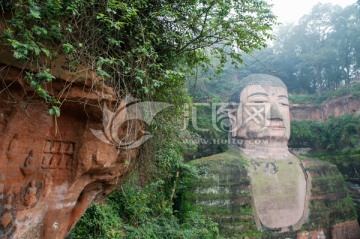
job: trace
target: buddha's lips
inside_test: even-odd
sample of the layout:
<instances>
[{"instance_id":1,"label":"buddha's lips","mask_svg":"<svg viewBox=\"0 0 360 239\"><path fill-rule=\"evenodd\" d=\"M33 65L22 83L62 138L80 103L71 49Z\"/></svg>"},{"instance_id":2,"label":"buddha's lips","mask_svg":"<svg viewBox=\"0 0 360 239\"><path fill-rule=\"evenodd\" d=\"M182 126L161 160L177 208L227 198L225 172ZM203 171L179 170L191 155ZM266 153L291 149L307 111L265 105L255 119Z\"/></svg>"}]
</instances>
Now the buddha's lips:
<instances>
[{"instance_id":1,"label":"buddha's lips","mask_svg":"<svg viewBox=\"0 0 360 239\"><path fill-rule=\"evenodd\" d=\"M284 127L282 122L271 122L269 126L269 128L275 129L278 130L286 128Z\"/></svg>"},{"instance_id":2,"label":"buddha's lips","mask_svg":"<svg viewBox=\"0 0 360 239\"><path fill-rule=\"evenodd\" d=\"M270 126L269 128L273 129L274 130L281 130L286 129L284 127L280 127Z\"/></svg>"}]
</instances>

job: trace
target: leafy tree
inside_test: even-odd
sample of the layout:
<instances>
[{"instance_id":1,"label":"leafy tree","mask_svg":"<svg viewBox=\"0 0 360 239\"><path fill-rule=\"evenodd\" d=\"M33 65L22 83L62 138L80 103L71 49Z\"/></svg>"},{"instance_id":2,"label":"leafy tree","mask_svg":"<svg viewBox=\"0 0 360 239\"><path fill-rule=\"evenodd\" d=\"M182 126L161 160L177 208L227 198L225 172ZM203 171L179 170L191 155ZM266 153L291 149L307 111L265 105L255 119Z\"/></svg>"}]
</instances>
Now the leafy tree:
<instances>
[{"instance_id":1,"label":"leafy tree","mask_svg":"<svg viewBox=\"0 0 360 239\"><path fill-rule=\"evenodd\" d=\"M240 61L238 50L249 52L253 49L265 46L265 41L272 37L268 32L275 20L268 4L262 0L231 1L217 0L189 0L178 2L170 0L163 1L149 0L132 0L118 1L114 0L100 1L95 0L89 1L80 0L68 1L13 0L5 3L1 2L1 7L11 13L10 27L4 31L2 35L3 43L12 46L16 59L38 62L40 70L42 66L41 56L54 57L58 54L64 54L68 55L73 64L83 63L87 65L92 65L98 74L106 78L108 84L118 89L119 95L129 92L139 97L153 97L161 94L164 88L168 89L175 88L183 82L184 77L195 65L208 62L209 52L217 57L223 62L226 56ZM36 87L41 88L43 81L35 78Z\"/></svg>"}]
</instances>

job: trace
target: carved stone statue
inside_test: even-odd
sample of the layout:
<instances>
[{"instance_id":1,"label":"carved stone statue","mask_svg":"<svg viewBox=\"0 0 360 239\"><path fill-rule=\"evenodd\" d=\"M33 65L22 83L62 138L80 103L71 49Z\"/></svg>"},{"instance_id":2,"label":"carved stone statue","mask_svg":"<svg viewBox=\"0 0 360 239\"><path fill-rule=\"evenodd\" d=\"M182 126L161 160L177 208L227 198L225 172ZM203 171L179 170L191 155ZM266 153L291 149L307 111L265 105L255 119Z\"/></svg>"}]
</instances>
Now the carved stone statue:
<instances>
[{"instance_id":1,"label":"carved stone statue","mask_svg":"<svg viewBox=\"0 0 360 239\"><path fill-rule=\"evenodd\" d=\"M5 212L2 218L2 225L3 225L5 229L7 225L11 222L12 218L11 212L10 212L12 208L13 195L9 195L6 200L6 204L4 206Z\"/></svg>"},{"instance_id":2,"label":"carved stone statue","mask_svg":"<svg viewBox=\"0 0 360 239\"><path fill-rule=\"evenodd\" d=\"M234 115L234 111L230 112L231 128L232 137L236 138L235 142L241 142L237 146L246 156L247 161L250 165L249 169L251 181L252 194L255 206L257 221L263 227L274 229L290 230L289 226L297 230L304 223L300 219L305 215L306 187L305 175L300 162L297 158L288 151L287 143L290 136L290 125L289 106L287 88L279 78L267 75L257 74L259 75L252 75L244 79L240 87L231 97L230 101L238 104Z\"/></svg>"},{"instance_id":3,"label":"carved stone statue","mask_svg":"<svg viewBox=\"0 0 360 239\"><path fill-rule=\"evenodd\" d=\"M37 197L36 195L37 191L36 184L35 180L32 180L29 187L26 192L26 194L24 200L24 204L27 206L34 206L37 202Z\"/></svg>"},{"instance_id":4,"label":"carved stone statue","mask_svg":"<svg viewBox=\"0 0 360 239\"><path fill-rule=\"evenodd\" d=\"M49 114L49 105L35 94L33 89L25 79L24 75L26 70L36 71L37 69L13 59L6 49L0 47L0 173L0 238L44 238L63 239L94 200L103 198L119 185L132 170L137 157L138 151L137 147L120 148L116 145L103 142L92 133L91 129L100 131L104 128L103 119L103 105L107 104L108 112L114 111L119 104L124 104L116 96L112 88L106 86L99 80L99 76L90 69L84 69L81 73L68 71L65 59L61 62L55 60L55 66L48 66L57 78L51 83L43 86L62 103L60 117L55 118ZM122 140L124 136L132 137L135 141L141 136L142 123L134 122L134 127L129 128L126 123L112 132L116 137ZM127 113L126 109L116 114L126 119ZM78 76L82 80L76 82Z\"/></svg>"},{"instance_id":5,"label":"carved stone statue","mask_svg":"<svg viewBox=\"0 0 360 239\"><path fill-rule=\"evenodd\" d=\"M336 167L328 163L305 158L301 160L289 151L287 145L290 135L290 125L289 106L287 88L279 78L270 75L256 74L242 79L239 86L230 97L230 103L227 112L230 124L231 149L227 152L195 160L190 163L198 167L202 177L197 184L193 192L188 198L203 208L204 213L218 222L222 235L231 238L243 238L250 235L256 238L260 238L269 232L273 233L273 238L310 238L310 236L298 237L302 235L315 235L320 238L324 238L324 232L327 236L334 235L334 225L339 222L348 222L348 238L358 238L360 234L360 229L355 219L354 209L347 191L345 182ZM303 233L307 230L314 230L310 233ZM335 185L336 189L326 186Z\"/></svg>"},{"instance_id":6,"label":"carved stone statue","mask_svg":"<svg viewBox=\"0 0 360 239\"><path fill-rule=\"evenodd\" d=\"M289 106L287 89L283 82L278 78L267 75L258 74L250 76L242 80L240 86L230 98L230 103L239 103L235 109L229 115L231 126L231 136L242 140L240 147L246 151L253 154L255 151L257 157L268 157L271 155L278 157L285 156L288 152L287 142L290 136L290 123Z\"/></svg>"}]
</instances>

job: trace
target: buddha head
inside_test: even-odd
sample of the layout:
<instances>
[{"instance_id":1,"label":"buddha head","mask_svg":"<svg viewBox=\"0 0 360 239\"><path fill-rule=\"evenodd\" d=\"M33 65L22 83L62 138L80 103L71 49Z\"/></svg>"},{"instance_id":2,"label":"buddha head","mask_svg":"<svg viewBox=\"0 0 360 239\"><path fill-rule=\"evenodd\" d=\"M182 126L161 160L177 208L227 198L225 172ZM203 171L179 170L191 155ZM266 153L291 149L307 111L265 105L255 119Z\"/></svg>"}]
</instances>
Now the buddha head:
<instances>
[{"instance_id":1,"label":"buddha head","mask_svg":"<svg viewBox=\"0 0 360 239\"><path fill-rule=\"evenodd\" d=\"M262 74L255 74L247 77L242 80L238 89L231 95L230 100L232 107L229 113L231 128L231 136L243 140L242 148L278 148L287 149L287 143L290 136L290 120L287 87L279 78L273 76Z\"/></svg>"}]
</instances>

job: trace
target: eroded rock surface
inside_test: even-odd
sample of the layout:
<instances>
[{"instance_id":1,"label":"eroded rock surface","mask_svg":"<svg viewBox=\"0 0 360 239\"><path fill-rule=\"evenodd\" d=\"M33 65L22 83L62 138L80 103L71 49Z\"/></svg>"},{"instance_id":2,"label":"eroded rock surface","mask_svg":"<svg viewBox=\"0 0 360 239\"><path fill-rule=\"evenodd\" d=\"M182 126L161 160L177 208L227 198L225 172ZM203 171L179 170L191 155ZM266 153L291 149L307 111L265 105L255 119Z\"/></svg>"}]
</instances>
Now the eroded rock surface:
<instances>
[{"instance_id":1,"label":"eroded rock surface","mask_svg":"<svg viewBox=\"0 0 360 239\"><path fill-rule=\"evenodd\" d=\"M84 82L69 81L66 77L73 74L58 71L58 78L52 83L45 86L49 92L53 93L62 103L61 108L61 115L58 119L49 115L49 106L35 94L24 79L24 71L17 68L4 65L0 65L0 77L1 81L0 98L0 238L41 238L64 239L68 233L87 208L95 199L103 197L112 191L132 169L138 153L137 149L120 149L100 141L91 133L90 129L102 129L102 105L107 104L110 109L114 108L117 99L112 89L100 83L88 85ZM132 130L125 126L119 128L119 135L131 134L137 138L142 125L136 121ZM92 75L86 73L86 79L90 79Z\"/></svg>"},{"instance_id":2,"label":"eroded rock surface","mask_svg":"<svg viewBox=\"0 0 360 239\"><path fill-rule=\"evenodd\" d=\"M360 238L360 228L356 220L356 215L353 202L349 193L345 180L336 166L326 162L305 158L302 161L306 172L308 181L311 185L309 205L310 211L309 218L304 224L303 228L312 230L312 232L323 232L327 238L349 238L353 239ZM339 237L339 235L346 235L349 237ZM344 229L341 234L339 228ZM319 228L323 228L320 231Z\"/></svg>"},{"instance_id":3,"label":"eroded rock surface","mask_svg":"<svg viewBox=\"0 0 360 239\"><path fill-rule=\"evenodd\" d=\"M353 114L359 112L360 108L360 100L359 96L350 95L339 98L327 101L323 103L318 105L312 104L290 104L290 110L291 120L310 120L323 121L327 120L331 116L335 117L347 114Z\"/></svg>"},{"instance_id":4,"label":"eroded rock surface","mask_svg":"<svg viewBox=\"0 0 360 239\"><path fill-rule=\"evenodd\" d=\"M345 222L339 223L333 226L332 229L332 238L335 239L355 239L360 238L360 229L358 225L358 222L354 220L354 221Z\"/></svg>"},{"instance_id":5,"label":"eroded rock surface","mask_svg":"<svg viewBox=\"0 0 360 239\"><path fill-rule=\"evenodd\" d=\"M295 238L301 239L320 238L349 238L353 239L360 238L360 228L357 222L353 203L351 199L344 180L338 169L333 165L326 162L310 159L301 160L306 178L308 200L306 202L302 220L296 223L292 222L292 226L286 231L276 227L270 228L262 224L263 220L258 214L259 209L252 195L256 183L250 181L253 164L247 162L246 156L237 150L233 149L228 152L198 159L190 162L200 170L200 179L192 192L187 195L187 200L200 206L204 213L219 224L221 235L227 238L240 238L251 235L255 238L272 238L276 239ZM278 193L279 198L273 198L274 203L268 203L268 207L273 211L276 220L277 214L284 214L275 208L281 209L281 205L288 203L289 199L284 195ZM270 184L263 184L263 192L275 196L273 192L279 184L272 179L274 183ZM293 176L289 172L288 179L278 177L282 183L291 182ZM264 180L268 180L269 175L264 174ZM289 197L296 193L292 190ZM269 165L268 170L272 170Z\"/></svg>"},{"instance_id":6,"label":"eroded rock surface","mask_svg":"<svg viewBox=\"0 0 360 239\"><path fill-rule=\"evenodd\" d=\"M190 163L199 169L200 177L193 192L188 193L187 199L191 204L194 203L200 207L206 215L218 223L221 235L230 238L242 238L247 235L257 236L259 237L262 233L258 231L254 219L254 210L251 193L250 180L245 165L247 164L244 158L239 154L240 152L235 150L191 161Z\"/></svg>"}]
</instances>

